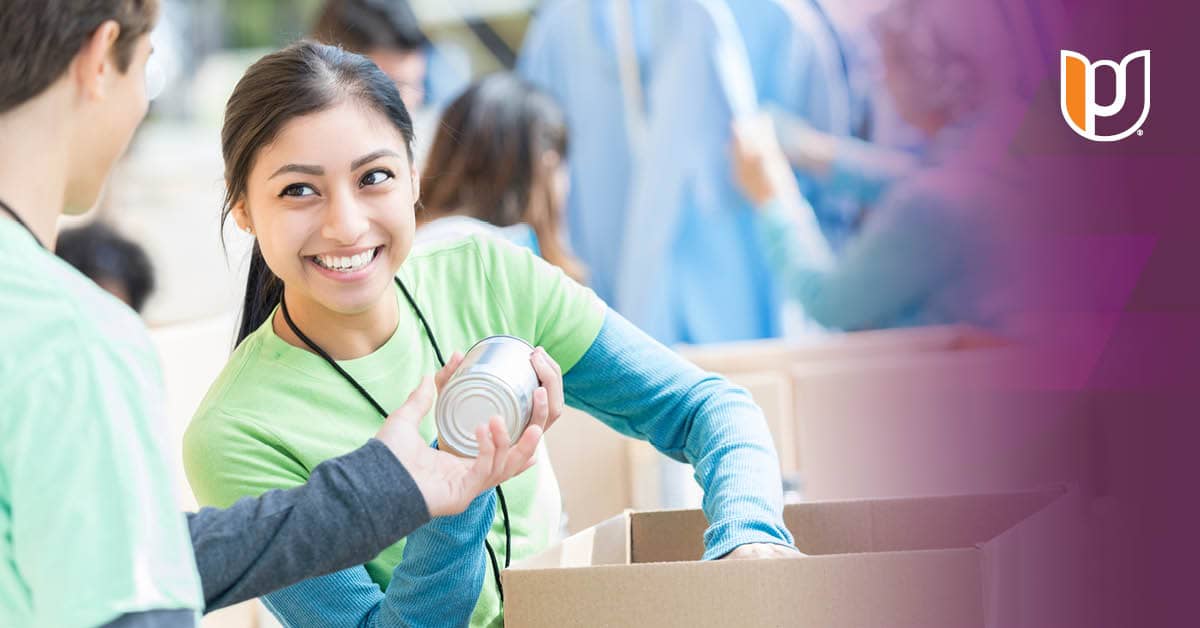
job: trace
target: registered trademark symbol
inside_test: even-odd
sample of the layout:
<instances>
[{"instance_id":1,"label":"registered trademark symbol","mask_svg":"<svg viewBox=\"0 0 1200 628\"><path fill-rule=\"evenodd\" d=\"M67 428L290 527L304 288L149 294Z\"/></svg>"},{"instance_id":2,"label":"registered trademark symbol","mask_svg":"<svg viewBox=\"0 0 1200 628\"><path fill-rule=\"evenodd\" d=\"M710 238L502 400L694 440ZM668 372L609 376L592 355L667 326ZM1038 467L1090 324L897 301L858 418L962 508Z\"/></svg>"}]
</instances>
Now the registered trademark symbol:
<instances>
[{"instance_id":1,"label":"registered trademark symbol","mask_svg":"<svg viewBox=\"0 0 1200 628\"><path fill-rule=\"evenodd\" d=\"M1143 136L1144 135L1144 131L1142 129L1138 129L1135 133L1139 136Z\"/></svg>"}]
</instances>

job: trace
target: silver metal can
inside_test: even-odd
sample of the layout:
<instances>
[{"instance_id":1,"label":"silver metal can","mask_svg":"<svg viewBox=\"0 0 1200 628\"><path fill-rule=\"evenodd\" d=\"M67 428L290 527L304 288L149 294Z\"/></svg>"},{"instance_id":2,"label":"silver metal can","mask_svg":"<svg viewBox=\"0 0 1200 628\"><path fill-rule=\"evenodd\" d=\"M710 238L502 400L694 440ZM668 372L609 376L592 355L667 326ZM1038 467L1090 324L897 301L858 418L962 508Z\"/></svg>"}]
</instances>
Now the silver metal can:
<instances>
[{"instance_id":1,"label":"silver metal can","mask_svg":"<svg viewBox=\"0 0 1200 628\"><path fill-rule=\"evenodd\" d=\"M478 425L486 425L491 416L499 415L507 427L511 444L516 442L531 419L534 392L539 385L538 378L530 360L534 348L522 339L510 336L491 336L478 342L466 353L462 362L441 393L436 403L435 416L439 442L462 454L473 457L478 455L479 447L474 434Z\"/></svg>"}]
</instances>

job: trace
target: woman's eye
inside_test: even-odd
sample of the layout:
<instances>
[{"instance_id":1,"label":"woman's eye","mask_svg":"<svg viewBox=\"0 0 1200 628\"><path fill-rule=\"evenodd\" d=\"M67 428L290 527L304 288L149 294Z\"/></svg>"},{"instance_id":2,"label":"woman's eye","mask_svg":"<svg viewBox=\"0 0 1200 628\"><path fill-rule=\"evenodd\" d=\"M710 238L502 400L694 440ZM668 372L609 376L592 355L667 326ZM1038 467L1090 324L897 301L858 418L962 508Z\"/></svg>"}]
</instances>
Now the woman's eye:
<instances>
[{"instance_id":1,"label":"woman's eye","mask_svg":"<svg viewBox=\"0 0 1200 628\"><path fill-rule=\"evenodd\" d=\"M381 184L394 177L390 171L383 169L378 169L366 173L359 182L360 187L362 187Z\"/></svg>"},{"instance_id":2,"label":"woman's eye","mask_svg":"<svg viewBox=\"0 0 1200 628\"><path fill-rule=\"evenodd\" d=\"M304 197L314 195L316 194L315 190L310 186L306 184L291 184L283 189L278 196Z\"/></svg>"}]
</instances>

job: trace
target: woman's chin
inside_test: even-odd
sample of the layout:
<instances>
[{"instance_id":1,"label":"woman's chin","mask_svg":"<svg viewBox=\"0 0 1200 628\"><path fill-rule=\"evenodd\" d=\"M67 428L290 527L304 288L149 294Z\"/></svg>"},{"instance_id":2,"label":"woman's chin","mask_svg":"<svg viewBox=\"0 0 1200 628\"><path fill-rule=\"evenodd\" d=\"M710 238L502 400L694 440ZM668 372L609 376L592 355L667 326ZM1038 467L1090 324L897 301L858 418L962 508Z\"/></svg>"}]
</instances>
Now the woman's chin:
<instances>
[{"instance_id":1,"label":"woman's chin","mask_svg":"<svg viewBox=\"0 0 1200 628\"><path fill-rule=\"evenodd\" d=\"M370 311L390 294L388 290L391 284L391 278L384 273L378 273L377 276L368 276L354 282L340 282L332 286L327 281L309 282L309 293L314 301L325 309L338 314L348 316L360 314Z\"/></svg>"}]
</instances>

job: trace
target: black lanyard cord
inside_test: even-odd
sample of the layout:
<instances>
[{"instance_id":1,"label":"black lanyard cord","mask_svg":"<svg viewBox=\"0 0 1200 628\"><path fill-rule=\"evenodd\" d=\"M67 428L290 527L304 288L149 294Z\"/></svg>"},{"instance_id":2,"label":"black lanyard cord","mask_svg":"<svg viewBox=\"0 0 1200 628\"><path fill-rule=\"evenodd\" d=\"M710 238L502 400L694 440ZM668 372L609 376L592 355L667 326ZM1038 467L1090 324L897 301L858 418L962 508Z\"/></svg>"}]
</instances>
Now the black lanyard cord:
<instances>
[{"instance_id":1,"label":"black lanyard cord","mask_svg":"<svg viewBox=\"0 0 1200 628\"><path fill-rule=\"evenodd\" d=\"M22 218L17 212L0 199L0 209L11 216L16 222L20 226L26 230L39 246L46 250L45 246L41 241L36 234Z\"/></svg>"},{"instance_id":2,"label":"black lanyard cord","mask_svg":"<svg viewBox=\"0 0 1200 628\"><path fill-rule=\"evenodd\" d=\"M446 364L445 360L429 324L412 296L406 287L398 277L394 277L395 282L416 314L431 344L437 360L440 366L444 367Z\"/></svg>"},{"instance_id":3,"label":"black lanyard cord","mask_svg":"<svg viewBox=\"0 0 1200 628\"><path fill-rule=\"evenodd\" d=\"M325 351L302 332L292 319L285 299L281 295L280 306L285 322L293 333L306 345L329 364L340 376L354 387L375 409L385 419L389 414L362 385L346 371ZM444 367L445 361L429 324L410 293L399 277L395 277L395 282L418 317L429 340L439 364ZM495 489L502 510L505 533L505 568L510 567L511 549L511 535L507 505L502 489L498 484ZM489 542L485 538L485 544L493 570L498 594L500 601L504 599L499 566L494 550ZM6 211L12 211L5 206Z\"/></svg>"}]
</instances>

